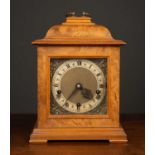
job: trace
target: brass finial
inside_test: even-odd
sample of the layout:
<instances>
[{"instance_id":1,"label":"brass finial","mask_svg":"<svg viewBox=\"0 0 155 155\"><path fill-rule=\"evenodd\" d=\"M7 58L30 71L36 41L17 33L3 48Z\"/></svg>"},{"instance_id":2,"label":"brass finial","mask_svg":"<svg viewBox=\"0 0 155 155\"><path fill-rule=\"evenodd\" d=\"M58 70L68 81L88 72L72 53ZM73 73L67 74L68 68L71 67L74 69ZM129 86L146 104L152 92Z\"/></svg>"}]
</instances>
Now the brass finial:
<instances>
[{"instance_id":1,"label":"brass finial","mask_svg":"<svg viewBox=\"0 0 155 155\"><path fill-rule=\"evenodd\" d=\"M75 16L75 12L68 12L66 15L66 17L70 17Z\"/></svg>"},{"instance_id":2,"label":"brass finial","mask_svg":"<svg viewBox=\"0 0 155 155\"><path fill-rule=\"evenodd\" d=\"M90 17L92 16L88 13L84 11L82 12L82 16L89 17Z\"/></svg>"}]
</instances>

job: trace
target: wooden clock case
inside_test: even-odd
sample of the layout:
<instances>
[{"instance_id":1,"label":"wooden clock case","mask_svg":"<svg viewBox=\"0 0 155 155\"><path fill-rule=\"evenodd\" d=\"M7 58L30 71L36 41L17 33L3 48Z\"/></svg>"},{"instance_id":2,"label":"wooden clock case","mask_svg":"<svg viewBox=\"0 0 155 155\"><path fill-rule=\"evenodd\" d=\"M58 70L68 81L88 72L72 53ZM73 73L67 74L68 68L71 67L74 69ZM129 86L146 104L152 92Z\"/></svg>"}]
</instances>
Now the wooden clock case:
<instances>
[{"instance_id":1,"label":"wooden clock case","mask_svg":"<svg viewBox=\"0 0 155 155\"><path fill-rule=\"evenodd\" d=\"M114 39L109 31L106 27L96 24L92 22L90 17L84 17L86 16L79 17L73 16L71 17L67 17L65 22L59 25L55 25L49 29L46 35L43 39L33 41L32 43L37 46L37 66L38 96L38 100L37 121L29 140L30 143L44 143L50 140L108 140L111 142L127 142L127 137L123 129L120 124L119 118L120 112L119 107L120 109L120 46L126 44L123 41ZM108 62L108 77L107 81L108 101L108 110L106 115L52 115L50 112L50 58L59 58L57 59L66 58L107 58Z\"/></svg>"}]
</instances>

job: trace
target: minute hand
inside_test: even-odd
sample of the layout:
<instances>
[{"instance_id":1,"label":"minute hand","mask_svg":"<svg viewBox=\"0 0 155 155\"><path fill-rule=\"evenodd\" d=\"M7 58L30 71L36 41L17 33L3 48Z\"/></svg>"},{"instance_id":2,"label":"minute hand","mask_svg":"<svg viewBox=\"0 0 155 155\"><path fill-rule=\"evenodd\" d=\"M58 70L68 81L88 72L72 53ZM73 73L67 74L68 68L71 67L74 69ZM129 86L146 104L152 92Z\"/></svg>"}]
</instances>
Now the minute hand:
<instances>
[{"instance_id":1,"label":"minute hand","mask_svg":"<svg viewBox=\"0 0 155 155\"><path fill-rule=\"evenodd\" d=\"M66 98L66 102L68 100L76 93L77 89L75 87L74 89L67 99Z\"/></svg>"}]
</instances>

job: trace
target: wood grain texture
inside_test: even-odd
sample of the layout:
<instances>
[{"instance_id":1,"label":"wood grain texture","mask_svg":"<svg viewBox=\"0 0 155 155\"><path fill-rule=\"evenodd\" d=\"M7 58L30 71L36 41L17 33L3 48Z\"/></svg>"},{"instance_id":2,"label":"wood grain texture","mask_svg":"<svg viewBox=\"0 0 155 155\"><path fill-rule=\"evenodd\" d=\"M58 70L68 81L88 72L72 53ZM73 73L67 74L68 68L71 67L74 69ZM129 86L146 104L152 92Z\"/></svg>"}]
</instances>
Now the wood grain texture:
<instances>
[{"instance_id":1,"label":"wood grain texture","mask_svg":"<svg viewBox=\"0 0 155 155\"><path fill-rule=\"evenodd\" d=\"M120 40L104 40L94 39L82 38L84 39L78 38L80 39L76 38L71 38L72 37L68 38L59 38L45 39L41 39L33 41L32 44L37 45L52 45L50 46L54 45L52 46L57 45L80 45L87 46L88 44L91 45L106 45L104 46L108 45L115 46L125 45L126 43L124 41Z\"/></svg>"},{"instance_id":2,"label":"wood grain texture","mask_svg":"<svg viewBox=\"0 0 155 155\"><path fill-rule=\"evenodd\" d=\"M11 115L11 155L70 155L68 154L75 155L104 155L102 154L111 155L144 155L145 153L145 121L145 116L143 115L135 115L132 114L128 115L121 115L121 121L122 125L126 132L128 136L128 143L122 144L115 144L107 143L107 141L73 141L51 141L47 143L43 144L30 144L29 141L29 137L34 125L34 123L36 120L36 115Z\"/></svg>"},{"instance_id":3,"label":"wood grain texture","mask_svg":"<svg viewBox=\"0 0 155 155\"><path fill-rule=\"evenodd\" d=\"M95 135L94 136L99 138L111 140L111 142L116 142L116 138L112 141L114 134L119 142L126 142L127 138L125 132L120 128L119 117L119 77L120 47L114 47L108 46L104 47L94 47L86 46L88 47L71 46L63 47L57 46L53 47L49 46L39 46L38 49L38 114L37 125L32 134L29 142L36 142L38 138L38 142L50 140L56 139L53 134L57 135L57 139L60 139L61 136L63 141L69 139L68 135L63 137L60 133L62 132L63 134L68 132L69 133L73 132L72 136L69 137L72 139L90 139L80 134L83 131L79 128L95 128L95 131L98 132L97 128L101 128L106 127L102 131L105 135L100 134L99 137ZM107 87L108 93L108 110L107 115L103 116L99 115L81 115L77 116L73 115L60 115L58 116L50 114L50 67L49 63L51 58L108 58L108 77L107 81L108 85ZM111 132L115 126L116 131L119 127L121 134L117 132ZM78 130L78 135L74 137L75 133L70 128ZM87 132L90 138L94 139L91 132ZM62 128L61 132L57 132L57 129L53 128ZM45 133L45 129L46 131L46 135L44 139L40 139ZM63 128L67 128L67 130L63 130ZM111 133L111 138L110 136Z\"/></svg>"},{"instance_id":4,"label":"wood grain texture","mask_svg":"<svg viewBox=\"0 0 155 155\"><path fill-rule=\"evenodd\" d=\"M42 47L38 47L38 118L40 118L37 123L39 128L63 127L119 127L119 51L119 47L108 47L110 46L104 47L78 47L80 46L72 47L74 46L67 47L63 47L55 46L57 47L45 46L40 46ZM49 71L50 73L50 68L49 61L50 63L50 58L108 58L108 81L107 79L108 85L108 114L104 116L94 115L89 116L85 115L80 115L79 117L74 115L69 115L65 116L65 115L54 116L50 114L50 76Z\"/></svg>"},{"instance_id":5,"label":"wood grain texture","mask_svg":"<svg viewBox=\"0 0 155 155\"><path fill-rule=\"evenodd\" d=\"M38 128L34 129L29 142L31 143L35 143L46 142L49 140L108 140L113 143L118 143L116 142L122 143L120 142L124 143L127 142L127 137L124 131L121 127L114 128L95 128L89 127L91 128L86 127L88 128L58 128L44 129L40 129Z\"/></svg>"},{"instance_id":6,"label":"wood grain texture","mask_svg":"<svg viewBox=\"0 0 155 155\"><path fill-rule=\"evenodd\" d=\"M120 104L119 97L120 89L119 91L120 76L119 78L120 70L120 48L119 46L124 44L124 42L119 40L115 40L112 36L110 32L106 27L93 23L89 17L68 17L65 23L51 27L48 31L44 39L35 41L32 43L38 45L37 49L38 61L38 111L38 116L36 125L31 135L30 140L31 143L37 142L47 142L47 140L77 140L87 140L89 139L94 140L101 139L108 140L111 142L127 142L127 137L124 131L120 126L119 117L119 110ZM86 115L82 114L78 115L52 115L50 112L50 97L51 93L50 88L50 59L55 58L59 59L64 58L107 58L107 62L108 67L107 74L107 102L108 106L106 115Z\"/></svg>"},{"instance_id":7,"label":"wood grain texture","mask_svg":"<svg viewBox=\"0 0 155 155\"><path fill-rule=\"evenodd\" d=\"M51 27L48 31L43 39L36 40L32 42L33 44L40 45L74 45L99 45L117 45L117 46L126 44L125 42L121 40L117 40L113 38L109 30L105 26L96 24L92 22L90 17L68 17L64 23L57 25Z\"/></svg>"}]
</instances>

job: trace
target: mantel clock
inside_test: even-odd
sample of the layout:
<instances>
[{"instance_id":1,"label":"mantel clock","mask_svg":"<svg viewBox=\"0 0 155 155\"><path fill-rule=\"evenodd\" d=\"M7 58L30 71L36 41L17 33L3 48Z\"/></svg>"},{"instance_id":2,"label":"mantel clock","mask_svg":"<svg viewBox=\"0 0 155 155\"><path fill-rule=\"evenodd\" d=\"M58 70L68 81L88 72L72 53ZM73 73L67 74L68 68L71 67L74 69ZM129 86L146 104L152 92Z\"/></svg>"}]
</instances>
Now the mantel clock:
<instances>
[{"instance_id":1,"label":"mantel clock","mask_svg":"<svg viewBox=\"0 0 155 155\"><path fill-rule=\"evenodd\" d=\"M119 110L120 106L119 102L120 88L119 84L120 82L120 46L126 44L123 41L114 39L108 29L104 26L93 23L89 14L85 13L81 16L76 16L75 13L69 13L66 18L65 22L61 24L53 26L50 28L43 39L33 41L32 43L37 46L37 60L38 100L37 121L29 140L30 143L45 142L49 140L108 140L111 142L127 142L127 137L123 129L120 124L119 117Z\"/></svg>"}]
</instances>

